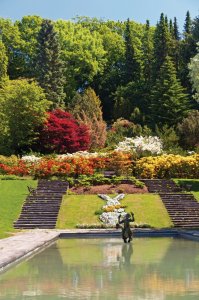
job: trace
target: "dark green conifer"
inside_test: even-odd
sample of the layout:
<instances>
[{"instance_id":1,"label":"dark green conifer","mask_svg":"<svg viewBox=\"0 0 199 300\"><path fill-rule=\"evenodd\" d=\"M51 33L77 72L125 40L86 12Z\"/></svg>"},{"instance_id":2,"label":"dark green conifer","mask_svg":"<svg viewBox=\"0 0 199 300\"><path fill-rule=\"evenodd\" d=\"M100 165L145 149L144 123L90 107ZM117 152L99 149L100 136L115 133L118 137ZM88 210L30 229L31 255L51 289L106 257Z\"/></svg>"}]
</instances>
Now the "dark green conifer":
<instances>
[{"instance_id":1,"label":"dark green conifer","mask_svg":"<svg viewBox=\"0 0 199 300\"><path fill-rule=\"evenodd\" d=\"M173 26L174 32L174 37L178 42L180 39L180 35L177 22L177 18L175 16L174 18L174 22Z\"/></svg>"},{"instance_id":2,"label":"dark green conifer","mask_svg":"<svg viewBox=\"0 0 199 300\"><path fill-rule=\"evenodd\" d=\"M38 35L38 45L37 66L36 64L37 72L37 79L40 85L44 90L46 94L47 99L53 102L53 108L55 108L63 106L64 102L65 95L63 91L64 80L63 69L63 63L60 57L60 47L59 43L58 36L54 29L53 22L50 20L44 19L41 26L41 29Z\"/></svg>"},{"instance_id":3,"label":"dark green conifer","mask_svg":"<svg viewBox=\"0 0 199 300\"><path fill-rule=\"evenodd\" d=\"M191 18L190 13L191 12L187 11L185 20L184 29L185 35L188 34L192 33L191 32L191 28L192 22Z\"/></svg>"},{"instance_id":4,"label":"dark green conifer","mask_svg":"<svg viewBox=\"0 0 199 300\"><path fill-rule=\"evenodd\" d=\"M187 96L184 91L181 85L179 80L177 79L176 72L172 59L167 55L163 64L160 69L159 76L156 81L151 94L151 110L152 122L154 126L156 124L161 126L165 124L172 126L178 123L187 114L189 107L189 102Z\"/></svg>"},{"instance_id":5,"label":"dark green conifer","mask_svg":"<svg viewBox=\"0 0 199 300\"><path fill-rule=\"evenodd\" d=\"M170 54L171 48L171 36L169 32L167 18L165 19L163 12L160 17L160 21L157 24L154 35L154 58L153 75L154 79L157 78L159 70L164 62L166 56Z\"/></svg>"},{"instance_id":6,"label":"dark green conifer","mask_svg":"<svg viewBox=\"0 0 199 300\"><path fill-rule=\"evenodd\" d=\"M124 83L126 84L132 81L136 81L139 80L141 71L140 64L137 57L135 49L135 45L134 45L131 31L130 24L130 20L128 19L126 23L125 34L124 32L125 44L125 55L124 74Z\"/></svg>"}]
</instances>

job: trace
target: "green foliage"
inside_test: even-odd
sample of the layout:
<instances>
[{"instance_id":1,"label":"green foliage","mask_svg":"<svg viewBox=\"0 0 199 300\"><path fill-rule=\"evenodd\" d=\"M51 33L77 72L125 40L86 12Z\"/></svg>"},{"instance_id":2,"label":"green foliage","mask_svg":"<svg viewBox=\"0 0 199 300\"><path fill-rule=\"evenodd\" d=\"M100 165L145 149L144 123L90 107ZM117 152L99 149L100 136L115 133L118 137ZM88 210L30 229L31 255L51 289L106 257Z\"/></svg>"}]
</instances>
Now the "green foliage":
<instances>
[{"instance_id":1,"label":"green foliage","mask_svg":"<svg viewBox=\"0 0 199 300\"><path fill-rule=\"evenodd\" d=\"M63 86L65 81L63 70L64 71L63 61L61 59L60 43L57 32L55 31L54 26L52 21L44 19L41 25L41 28L38 35L38 53L36 62L37 66L37 78L40 85L45 91L47 99L53 102L53 108L62 107L64 103L65 95L63 90Z\"/></svg>"},{"instance_id":2,"label":"green foliage","mask_svg":"<svg viewBox=\"0 0 199 300\"><path fill-rule=\"evenodd\" d=\"M197 102L192 99L192 86L197 91L196 75L198 70L196 61L191 62L191 82L189 78L188 62L196 55L196 44L199 39L199 16L192 20L188 11L185 22L184 34L180 35L176 18L170 20L162 13L156 26L151 27L148 20L145 25L139 24L131 20L123 22L110 20L106 21L95 18L79 17L72 21L61 20L55 21L45 20L38 16L25 16L20 20L13 23L11 20L0 18L0 51L1 55L0 64L0 79L6 75L12 80L24 78L37 79L40 85L45 91L47 99L53 101L51 108L55 108L66 105L72 109L76 106L76 111L80 111L83 93L85 98L84 110L90 114L93 108L90 99L96 97L89 87L91 87L99 97L101 104L95 111L96 115L91 117L87 121L93 124L91 130L96 138L96 145L91 145L92 149L104 146L106 125L103 121L102 116L98 117L98 112L103 111L103 118L110 123L118 118L125 118L143 126L150 126L153 130L157 122L159 127L166 123L170 127L174 125L171 121L171 117L178 122L181 111L172 109L172 116L168 116L167 109L166 114L161 116L161 121L155 117L155 111L151 111L151 90L156 92L156 97L152 97L152 104L156 103L156 107L161 107L160 103L165 102L162 86L157 84L160 76L160 71L164 64L167 56L171 58L173 66L176 70L176 78L180 78L181 84L186 89L193 108L198 108ZM182 101L182 111L189 110L189 104ZM172 76L171 81L175 90L176 79ZM112 140L120 136L110 134ZM174 105L172 100L169 105ZM88 97L85 96L89 90ZM171 92L173 98L175 93ZM6 130L0 128L1 132Z\"/></svg>"},{"instance_id":3,"label":"green foliage","mask_svg":"<svg viewBox=\"0 0 199 300\"><path fill-rule=\"evenodd\" d=\"M97 186L95 185L112 184L120 184L124 182L124 183L128 181L130 183L136 186L136 187L143 188L144 186L144 185L141 181L137 180L134 176L128 176L128 178L125 176L117 176L115 175L109 178L110 177L103 176L105 175L99 173L95 173L95 174L87 176L88 175L79 175L77 179L74 180L74 185L77 186L83 186L88 187L92 185Z\"/></svg>"},{"instance_id":4,"label":"green foliage","mask_svg":"<svg viewBox=\"0 0 199 300\"><path fill-rule=\"evenodd\" d=\"M2 41L0 39L0 85L1 87L3 83L7 78L7 74L8 58L6 53L6 49Z\"/></svg>"},{"instance_id":5,"label":"green foliage","mask_svg":"<svg viewBox=\"0 0 199 300\"><path fill-rule=\"evenodd\" d=\"M16 56L16 62L18 66L18 69L15 75L16 78L21 77L31 78L35 78L36 76L36 69L35 67L37 55L37 47L38 42L37 39L39 31L41 30L42 18L38 16L24 16L21 21L16 21L15 24L17 26L20 33L21 44L20 45L20 50L18 56Z\"/></svg>"},{"instance_id":6,"label":"green foliage","mask_svg":"<svg viewBox=\"0 0 199 300\"><path fill-rule=\"evenodd\" d=\"M178 123L188 112L190 105L187 96L184 91L179 81L176 76L176 73L174 65L171 59L168 55L160 69L159 75L153 88L151 94L151 108L152 124L157 123L155 124L161 125L168 124L168 126L172 126Z\"/></svg>"},{"instance_id":7,"label":"green foliage","mask_svg":"<svg viewBox=\"0 0 199 300\"><path fill-rule=\"evenodd\" d=\"M189 65L189 73L191 81L193 84L193 90L196 91L195 97L196 101L198 101L199 103L199 75L198 77L199 71L199 49L198 47L198 52L191 60L191 61ZM199 43L198 46L199 48Z\"/></svg>"},{"instance_id":8,"label":"green foliage","mask_svg":"<svg viewBox=\"0 0 199 300\"><path fill-rule=\"evenodd\" d=\"M170 153L174 154L178 154L182 151L179 145L179 137L176 132L174 128L175 127L168 127L168 125L165 125L161 128L156 127L156 131L157 135L161 140L163 144L163 151L164 151L169 154Z\"/></svg>"},{"instance_id":9,"label":"green foliage","mask_svg":"<svg viewBox=\"0 0 199 300\"><path fill-rule=\"evenodd\" d=\"M160 69L164 62L166 57L170 54L171 54L169 50L170 50L171 40L171 35L169 31L167 20L163 13L162 13L159 21L157 24L154 35L154 59L153 74L153 78L157 78L158 72L159 74Z\"/></svg>"},{"instance_id":10,"label":"green foliage","mask_svg":"<svg viewBox=\"0 0 199 300\"><path fill-rule=\"evenodd\" d=\"M0 180L25 180L25 178L14 175L0 175Z\"/></svg>"},{"instance_id":11,"label":"green foliage","mask_svg":"<svg viewBox=\"0 0 199 300\"><path fill-rule=\"evenodd\" d=\"M88 26L84 26L79 23L75 23L68 21L60 20L56 22L55 27L59 34L60 38L61 47L62 55L61 54L62 59L66 64L65 75L66 79L66 83L65 88L67 96L68 102L74 96L75 92L80 88L85 88L85 86L91 83L95 75L103 73L104 68L106 61L106 52L104 49L101 36L99 32L95 30L90 30Z\"/></svg>"},{"instance_id":12,"label":"green foliage","mask_svg":"<svg viewBox=\"0 0 199 300\"><path fill-rule=\"evenodd\" d=\"M73 99L72 103L69 108L71 112L77 119L80 123L85 125L88 127L90 136L90 149L93 150L99 149L104 147L106 139L106 124L103 119L101 105L101 101L92 88L87 88L82 94L76 93L75 97Z\"/></svg>"},{"instance_id":13,"label":"green foliage","mask_svg":"<svg viewBox=\"0 0 199 300\"><path fill-rule=\"evenodd\" d=\"M190 13L191 12L187 11L185 20L184 29L185 34L190 34L191 32L192 21L191 18Z\"/></svg>"},{"instance_id":14,"label":"green foliage","mask_svg":"<svg viewBox=\"0 0 199 300\"><path fill-rule=\"evenodd\" d=\"M134 137L142 135L143 136L149 136L151 133L151 129L146 126L142 126L138 124L136 124L132 122L122 118L118 118L113 124L111 128L112 129L109 129L107 133L106 146L109 149L114 149L118 143L123 141L125 138L126 137Z\"/></svg>"},{"instance_id":15,"label":"green foliage","mask_svg":"<svg viewBox=\"0 0 199 300\"><path fill-rule=\"evenodd\" d=\"M82 118L84 112L89 118L92 118L94 114L95 114L97 118L102 117L101 102L100 100L93 89L89 87L81 94L80 93L76 93L76 94L74 97L70 106L70 111L76 119L77 118L79 117Z\"/></svg>"},{"instance_id":16,"label":"green foliage","mask_svg":"<svg viewBox=\"0 0 199 300\"><path fill-rule=\"evenodd\" d=\"M124 83L126 83L126 84L132 81L136 81L139 80L141 73L140 74L141 70L138 54L138 51L136 54L135 44L133 40L132 35L130 22L129 18L126 23L125 32L124 31L125 45L125 61L124 68L125 66L124 77Z\"/></svg>"},{"instance_id":17,"label":"green foliage","mask_svg":"<svg viewBox=\"0 0 199 300\"><path fill-rule=\"evenodd\" d=\"M199 146L199 111L195 110L191 110L193 111L190 111L187 117L183 119L181 123L178 124L178 130L182 147L186 149L193 149Z\"/></svg>"},{"instance_id":18,"label":"green foliage","mask_svg":"<svg viewBox=\"0 0 199 300\"><path fill-rule=\"evenodd\" d=\"M3 87L0 91L0 149L1 153L7 154L18 153L23 149L28 148L34 143L37 138L37 128L43 124L46 118L46 111L51 103L46 99L42 89L34 82L29 82L24 79L22 80L18 80L8 81Z\"/></svg>"}]
</instances>

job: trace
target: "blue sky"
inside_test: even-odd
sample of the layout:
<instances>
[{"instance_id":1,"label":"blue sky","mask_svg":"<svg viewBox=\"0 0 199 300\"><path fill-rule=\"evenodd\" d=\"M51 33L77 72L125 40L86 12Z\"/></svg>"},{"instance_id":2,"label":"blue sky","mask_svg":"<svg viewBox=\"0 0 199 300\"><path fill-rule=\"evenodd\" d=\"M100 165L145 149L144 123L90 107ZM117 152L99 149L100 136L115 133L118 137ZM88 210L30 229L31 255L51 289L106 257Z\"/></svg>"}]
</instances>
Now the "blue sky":
<instances>
[{"instance_id":1,"label":"blue sky","mask_svg":"<svg viewBox=\"0 0 199 300\"><path fill-rule=\"evenodd\" d=\"M95 17L99 18L115 20L126 20L128 17L138 22L145 23L145 19L149 19L152 25L155 25L162 11L170 18L177 17L180 28L182 30L184 22L186 11L189 10L193 18L199 15L199 0L0 0L0 17L9 18L13 20L20 19L25 15L39 15L45 18L49 18L54 20L59 19L71 19L78 15L83 16Z\"/></svg>"}]
</instances>

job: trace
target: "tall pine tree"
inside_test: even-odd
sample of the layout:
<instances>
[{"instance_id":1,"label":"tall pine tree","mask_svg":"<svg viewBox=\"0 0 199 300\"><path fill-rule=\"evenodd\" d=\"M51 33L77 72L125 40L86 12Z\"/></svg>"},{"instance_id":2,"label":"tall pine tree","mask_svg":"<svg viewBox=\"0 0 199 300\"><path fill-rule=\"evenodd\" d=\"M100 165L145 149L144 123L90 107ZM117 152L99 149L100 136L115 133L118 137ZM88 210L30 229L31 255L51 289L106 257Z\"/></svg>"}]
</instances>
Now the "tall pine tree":
<instances>
[{"instance_id":1,"label":"tall pine tree","mask_svg":"<svg viewBox=\"0 0 199 300\"><path fill-rule=\"evenodd\" d=\"M187 96L184 91L181 85L179 80L177 79L176 72L172 59L168 56L166 56L165 60L160 70L159 75L153 88L151 95L151 114L153 127L156 124L160 126L166 124L170 126L176 125L180 121L185 117L189 109L189 102Z\"/></svg>"},{"instance_id":2,"label":"tall pine tree","mask_svg":"<svg viewBox=\"0 0 199 300\"><path fill-rule=\"evenodd\" d=\"M154 80L158 75L158 73L161 67L165 60L165 57L170 54L171 35L169 31L168 25L168 21L164 14L162 13L160 17L160 21L157 24L154 35L154 59L153 74Z\"/></svg>"},{"instance_id":3,"label":"tall pine tree","mask_svg":"<svg viewBox=\"0 0 199 300\"><path fill-rule=\"evenodd\" d=\"M184 34L187 35L185 34L190 34L191 32L191 28L192 22L191 18L190 13L191 12L187 11L185 20L184 29Z\"/></svg>"},{"instance_id":4,"label":"tall pine tree","mask_svg":"<svg viewBox=\"0 0 199 300\"><path fill-rule=\"evenodd\" d=\"M38 43L37 68L37 79L40 85L44 90L46 94L47 99L53 102L53 108L62 107L64 103L65 94L63 90L64 80L63 67L63 63L60 57L60 47L58 38L58 34L55 32L53 24L51 20L44 19L42 23L41 28L38 35Z\"/></svg>"},{"instance_id":5,"label":"tall pine tree","mask_svg":"<svg viewBox=\"0 0 199 300\"><path fill-rule=\"evenodd\" d=\"M132 81L136 81L139 80L141 71L140 64L137 57L131 31L130 24L130 20L128 19L126 23L126 26L124 34L125 42L125 54L124 73L124 83L126 84Z\"/></svg>"}]
</instances>

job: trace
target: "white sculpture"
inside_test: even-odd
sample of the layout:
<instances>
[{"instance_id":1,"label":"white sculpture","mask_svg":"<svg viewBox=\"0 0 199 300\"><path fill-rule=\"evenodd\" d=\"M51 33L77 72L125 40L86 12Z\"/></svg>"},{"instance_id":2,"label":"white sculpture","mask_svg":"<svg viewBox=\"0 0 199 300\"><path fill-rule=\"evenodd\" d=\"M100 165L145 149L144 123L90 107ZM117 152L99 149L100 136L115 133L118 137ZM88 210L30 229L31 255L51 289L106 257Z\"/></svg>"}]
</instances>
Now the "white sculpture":
<instances>
[{"instance_id":1,"label":"white sculpture","mask_svg":"<svg viewBox=\"0 0 199 300\"><path fill-rule=\"evenodd\" d=\"M114 226L118 223L118 218L120 214L123 218L126 214L123 208L119 207L118 208L114 208L114 211L107 212L103 212L100 216L100 220L105 224L107 225ZM125 197L125 194L118 194L116 197L112 198L109 196L105 194L98 194L99 197L108 202L102 208L108 210L109 207L118 206L119 206L122 204L118 201Z\"/></svg>"}]
</instances>

